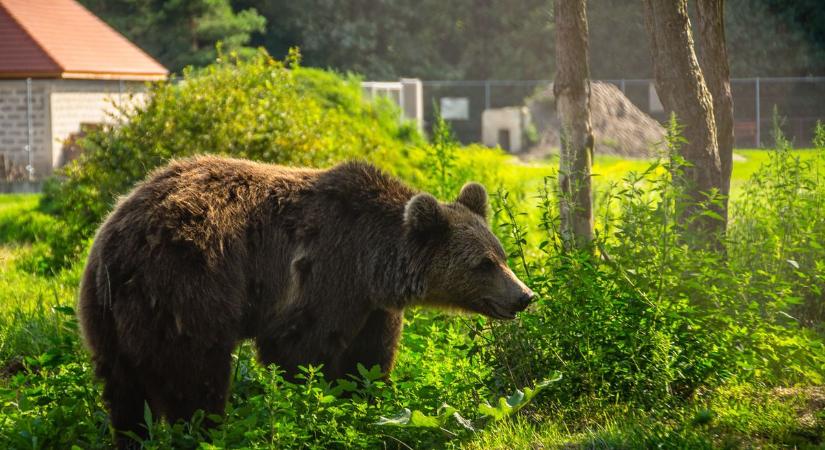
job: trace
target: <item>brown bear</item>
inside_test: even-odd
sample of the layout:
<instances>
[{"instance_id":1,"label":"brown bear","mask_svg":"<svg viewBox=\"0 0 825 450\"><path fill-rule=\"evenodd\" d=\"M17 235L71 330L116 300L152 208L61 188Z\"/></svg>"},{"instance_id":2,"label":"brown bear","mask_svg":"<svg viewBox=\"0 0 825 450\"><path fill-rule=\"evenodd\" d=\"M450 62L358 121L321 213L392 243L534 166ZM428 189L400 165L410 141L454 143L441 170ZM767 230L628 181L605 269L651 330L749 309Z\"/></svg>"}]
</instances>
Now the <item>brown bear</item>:
<instances>
[{"instance_id":1,"label":"brown bear","mask_svg":"<svg viewBox=\"0 0 825 450\"><path fill-rule=\"evenodd\" d=\"M504 250L486 223L487 193L476 182L465 185L454 203L441 203L427 193L418 193L369 164L351 162L325 170L297 169L242 160L206 156L176 161L154 172L124 197L99 229L89 255L80 289L79 312L84 338L92 354L97 375L105 381L104 397L115 429L142 435L144 401L156 416L169 420L188 419L197 408L218 415L224 410L230 376L231 354L241 339L254 339L262 364L275 364L292 375L300 364L322 364L330 380L355 372L358 363L391 371L401 329L404 308L414 305L435 305L481 313L492 318L510 319L529 304L534 294L507 268ZM119 433L120 446L129 442Z\"/></svg>"}]
</instances>

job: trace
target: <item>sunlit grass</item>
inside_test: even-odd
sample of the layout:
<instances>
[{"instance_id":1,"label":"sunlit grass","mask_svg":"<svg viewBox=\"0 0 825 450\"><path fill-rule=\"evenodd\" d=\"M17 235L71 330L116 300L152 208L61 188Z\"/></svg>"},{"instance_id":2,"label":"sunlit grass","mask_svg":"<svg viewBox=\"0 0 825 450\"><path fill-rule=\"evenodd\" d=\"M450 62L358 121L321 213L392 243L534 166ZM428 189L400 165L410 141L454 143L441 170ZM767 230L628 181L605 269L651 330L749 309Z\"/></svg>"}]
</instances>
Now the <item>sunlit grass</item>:
<instances>
[{"instance_id":1,"label":"sunlit grass","mask_svg":"<svg viewBox=\"0 0 825 450\"><path fill-rule=\"evenodd\" d=\"M621 181L629 172L634 171L638 173L643 172L653 163L655 159L627 159L615 156L595 155L592 170L594 187L597 191L603 189L608 183ZM732 175L731 180L731 198L739 195L742 187L758 168L769 161L770 154L776 150L754 149L735 149ZM529 166L531 170L523 173L527 175L541 177L556 173L558 162L557 156ZM817 158L818 151L813 149L797 149L790 152L804 160L813 160ZM825 175L825 158L820 158L818 163Z\"/></svg>"}]
</instances>

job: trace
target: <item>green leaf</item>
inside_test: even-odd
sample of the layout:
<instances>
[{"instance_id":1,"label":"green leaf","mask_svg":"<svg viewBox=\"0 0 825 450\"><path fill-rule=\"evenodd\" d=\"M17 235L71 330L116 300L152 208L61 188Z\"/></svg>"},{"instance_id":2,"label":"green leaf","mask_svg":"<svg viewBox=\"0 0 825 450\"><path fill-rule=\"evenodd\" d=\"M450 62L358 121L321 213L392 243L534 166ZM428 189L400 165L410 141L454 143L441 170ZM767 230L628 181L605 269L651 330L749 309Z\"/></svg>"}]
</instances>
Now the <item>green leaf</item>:
<instances>
[{"instance_id":1,"label":"green leaf","mask_svg":"<svg viewBox=\"0 0 825 450\"><path fill-rule=\"evenodd\" d=\"M551 378L541 381L533 388L526 387L523 391L518 389L514 393L507 397L500 397L495 407L486 402L479 406L479 411L482 415L490 417L496 421L511 415L530 403L537 394L551 384L562 379L562 374L557 371L552 374Z\"/></svg>"},{"instance_id":2,"label":"green leaf","mask_svg":"<svg viewBox=\"0 0 825 450\"><path fill-rule=\"evenodd\" d=\"M153 419L151 409L148 404L149 403L144 402L144 420L149 430L151 430L153 425Z\"/></svg>"},{"instance_id":3,"label":"green leaf","mask_svg":"<svg viewBox=\"0 0 825 450\"><path fill-rule=\"evenodd\" d=\"M370 376L370 372L366 369L364 365L360 363L357 363L357 370L361 377L366 379L370 379L369 374Z\"/></svg>"},{"instance_id":4,"label":"green leaf","mask_svg":"<svg viewBox=\"0 0 825 450\"><path fill-rule=\"evenodd\" d=\"M511 396L507 398L506 403L511 407L516 407L524 400L525 396L524 392L518 389L511 395Z\"/></svg>"},{"instance_id":5,"label":"green leaf","mask_svg":"<svg viewBox=\"0 0 825 450\"><path fill-rule=\"evenodd\" d=\"M433 428L439 428L443 426L450 417L455 417L458 422L463 426L472 428L471 423L460 415L455 408L443 403L438 409L435 416L427 415L418 410L411 410L407 408L397 415L390 418L380 417L378 422L374 425L386 425L404 427Z\"/></svg>"},{"instance_id":6,"label":"green leaf","mask_svg":"<svg viewBox=\"0 0 825 450\"><path fill-rule=\"evenodd\" d=\"M414 427L433 428L439 428L441 424L437 417L428 416L417 410L413 410L411 414L409 422L409 425Z\"/></svg>"},{"instance_id":7,"label":"green leaf","mask_svg":"<svg viewBox=\"0 0 825 450\"><path fill-rule=\"evenodd\" d=\"M75 309L70 306L53 306L52 308L54 312L63 314L69 316L75 316Z\"/></svg>"},{"instance_id":8,"label":"green leaf","mask_svg":"<svg viewBox=\"0 0 825 450\"><path fill-rule=\"evenodd\" d=\"M707 210L702 211L701 215L710 217L717 220L722 221L724 220L723 217L714 211L709 209L705 209Z\"/></svg>"},{"instance_id":9,"label":"green leaf","mask_svg":"<svg viewBox=\"0 0 825 450\"><path fill-rule=\"evenodd\" d=\"M490 417L494 420L497 421L507 416L506 414L498 409L489 404L490 403L485 402L485 403L480 404L478 410L481 415Z\"/></svg>"}]
</instances>

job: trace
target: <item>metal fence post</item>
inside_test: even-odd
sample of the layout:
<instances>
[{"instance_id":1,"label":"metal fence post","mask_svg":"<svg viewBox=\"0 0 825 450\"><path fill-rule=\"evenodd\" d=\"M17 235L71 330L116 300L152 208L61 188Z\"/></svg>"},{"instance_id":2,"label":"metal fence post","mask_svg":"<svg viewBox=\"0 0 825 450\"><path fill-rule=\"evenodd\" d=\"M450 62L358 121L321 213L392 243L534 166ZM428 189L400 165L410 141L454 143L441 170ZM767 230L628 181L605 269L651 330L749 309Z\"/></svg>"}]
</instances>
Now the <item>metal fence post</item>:
<instances>
[{"instance_id":1,"label":"metal fence post","mask_svg":"<svg viewBox=\"0 0 825 450\"><path fill-rule=\"evenodd\" d=\"M755 141L756 148L761 148L761 115L760 92L760 81L759 77L756 77L755 84L755 94L756 116L756 126Z\"/></svg>"},{"instance_id":2,"label":"metal fence post","mask_svg":"<svg viewBox=\"0 0 825 450\"><path fill-rule=\"evenodd\" d=\"M26 167L28 174L29 181L33 181L34 177L34 171L32 155L33 151L33 134L32 111L32 79L28 77L26 81L27 93L27 146L26 144L27 159L28 163Z\"/></svg>"},{"instance_id":3,"label":"metal fence post","mask_svg":"<svg viewBox=\"0 0 825 450\"><path fill-rule=\"evenodd\" d=\"M490 109L491 105L491 88L489 79L484 81L485 95L485 110Z\"/></svg>"},{"instance_id":4,"label":"metal fence post","mask_svg":"<svg viewBox=\"0 0 825 450\"><path fill-rule=\"evenodd\" d=\"M626 95L626 88L625 79L621 79L620 82L620 89L622 93Z\"/></svg>"}]
</instances>

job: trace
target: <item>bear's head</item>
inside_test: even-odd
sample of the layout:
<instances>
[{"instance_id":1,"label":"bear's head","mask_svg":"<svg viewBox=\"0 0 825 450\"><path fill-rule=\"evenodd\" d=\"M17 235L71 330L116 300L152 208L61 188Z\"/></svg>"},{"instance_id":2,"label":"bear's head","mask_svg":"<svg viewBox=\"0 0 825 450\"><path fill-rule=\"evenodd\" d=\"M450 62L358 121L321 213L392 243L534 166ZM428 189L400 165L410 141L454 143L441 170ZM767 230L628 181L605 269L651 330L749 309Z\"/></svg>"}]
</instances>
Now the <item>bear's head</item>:
<instances>
[{"instance_id":1,"label":"bear's head","mask_svg":"<svg viewBox=\"0 0 825 450\"><path fill-rule=\"evenodd\" d=\"M505 253L500 242L491 231L487 223L487 194L485 188L477 183L467 183L454 203L439 203L431 194L422 193L411 198L406 205L404 213L405 228L412 245L423 246L427 257L424 281L423 303L438 306L453 307L499 319L513 319L517 312L524 310L534 297L533 293L508 267Z\"/></svg>"}]
</instances>

